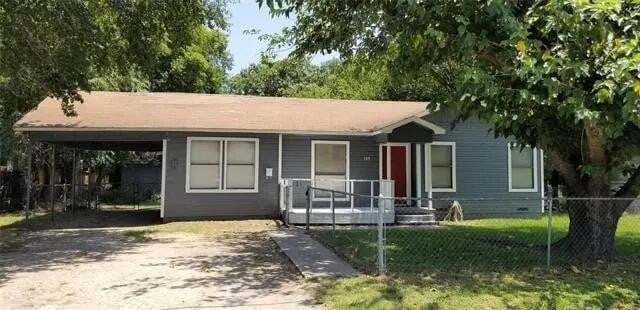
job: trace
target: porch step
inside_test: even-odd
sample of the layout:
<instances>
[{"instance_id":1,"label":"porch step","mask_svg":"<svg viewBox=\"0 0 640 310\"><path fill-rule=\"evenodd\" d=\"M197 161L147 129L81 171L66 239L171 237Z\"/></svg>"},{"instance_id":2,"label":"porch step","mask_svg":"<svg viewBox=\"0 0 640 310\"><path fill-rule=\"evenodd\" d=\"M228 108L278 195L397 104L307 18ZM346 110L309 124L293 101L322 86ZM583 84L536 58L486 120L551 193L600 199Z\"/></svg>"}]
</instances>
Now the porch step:
<instances>
[{"instance_id":1,"label":"porch step","mask_svg":"<svg viewBox=\"0 0 640 310\"><path fill-rule=\"evenodd\" d=\"M395 219L397 224L412 225L436 225L437 223L435 215L433 210L429 210L422 208L414 207L410 207L399 207L395 208Z\"/></svg>"},{"instance_id":2,"label":"porch step","mask_svg":"<svg viewBox=\"0 0 640 310\"><path fill-rule=\"evenodd\" d=\"M396 206L395 209L395 213L398 215L411 215L430 214L434 214L435 210L428 210L424 208L405 206Z\"/></svg>"},{"instance_id":3,"label":"porch step","mask_svg":"<svg viewBox=\"0 0 640 310\"><path fill-rule=\"evenodd\" d=\"M437 225L437 221L435 219L435 214L396 214L395 220L397 224L408 225Z\"/></svg>"}]
</instances>

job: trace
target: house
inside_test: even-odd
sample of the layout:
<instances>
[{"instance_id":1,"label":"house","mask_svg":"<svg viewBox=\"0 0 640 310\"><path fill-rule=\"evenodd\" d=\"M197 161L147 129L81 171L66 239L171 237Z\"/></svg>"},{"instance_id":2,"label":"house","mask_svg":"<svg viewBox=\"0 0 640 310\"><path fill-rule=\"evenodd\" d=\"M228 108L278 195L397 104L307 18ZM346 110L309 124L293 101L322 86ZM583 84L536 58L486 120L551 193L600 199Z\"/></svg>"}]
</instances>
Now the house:
<instances>
[{"instance_id":1,"label":"house","mask_svg":"<svg viewBox=\"0 0 640 310\"><path fill-rule=\"evenodd\" d=\"M161 216L166 220L201 218L276 218L283 214L295 222L302 222L308 185L375 197L382 192L382 182L393 182L391 195L413 199L397 199L402 204L431 208L435 202L427 199L448 197L462 200L467 216L529 216L541 213L540 200L542 193L542 155L540 150L512 145L506 140L494 138L487 125L477 120L466 121L451 128L452 116L445 111L431 112L427 103L284 98L176 93L139 93L94 92L82 94L84 102L76 105L77 117L64 117L57 99L47 98L17 123L16 128L34 140L75 148L162 151L163 159L161 183L162 193ZM334 199L342 223L356 223L364 220L357 216L372 210L373 199L338 194ZM329 193L312 191L313 206L321 213L329 204ZM495 200L465 200L492 196ZM393 222L394 214L387 214L385 219Z\"/></svg>"}]
</instances>

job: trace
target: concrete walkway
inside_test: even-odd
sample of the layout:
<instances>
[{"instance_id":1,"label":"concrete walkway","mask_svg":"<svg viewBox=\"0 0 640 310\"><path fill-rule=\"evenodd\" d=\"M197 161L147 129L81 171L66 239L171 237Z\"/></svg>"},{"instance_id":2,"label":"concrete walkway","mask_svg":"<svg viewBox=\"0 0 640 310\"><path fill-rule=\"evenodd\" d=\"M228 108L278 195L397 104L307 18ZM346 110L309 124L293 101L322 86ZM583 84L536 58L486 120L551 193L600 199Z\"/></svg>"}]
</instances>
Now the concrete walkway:
<instances>
[{"instance_id":1,"label":"concrete walkway","mask_svg":"<svg viewBox=\"0 0 640 310\"><path fill-rule=\"evenodd\" d=\"M339 257L333 252L306 234L301 229L295 228L284 228L270 234L271 238L276 242L281 249L290 259L305 278L354 276L359 274L353 267Z\"/></svg>"}]
</instances>

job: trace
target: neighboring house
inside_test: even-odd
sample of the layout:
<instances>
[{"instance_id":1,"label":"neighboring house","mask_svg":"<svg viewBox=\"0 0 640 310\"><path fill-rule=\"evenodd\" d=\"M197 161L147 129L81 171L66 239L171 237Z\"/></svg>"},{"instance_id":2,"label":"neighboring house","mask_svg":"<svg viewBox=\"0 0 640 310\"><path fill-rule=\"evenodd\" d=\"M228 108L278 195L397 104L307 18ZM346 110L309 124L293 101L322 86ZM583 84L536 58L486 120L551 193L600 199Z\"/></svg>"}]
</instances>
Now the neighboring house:
<instances>
[{"instance_id":1,"label":"neighboring house","mask_svg":"<svg viewBox=\"0 0 640 310\"><path fill-rule=\"evenodd\" d=\"M153 165L128 165L120 167L120 185L126 189L134 189L154 192L160 194L161 190L162 171L162 167Z\"/></svg>"},{"instance_id":2,"label":"neighboring house","mask_svg":"<svg viewBox=\"0 0 640 310\"><path fill-rule=\"evenodd\" d=\"M15 128L29 135L34 140L81 148L163 151L161 216L165 219L279 217L282 211L298 222L306 202L306 187L312 183L318 187L375 196L380 194L380 180L394 180L395 197L499 198L491 201L462 200L467 215L527 216L540 213L542 157L539 150L510 146L507 140L494 138L487 125L473 120L458 124L451 130L452 117L444 112L430 113L426 103L311 99L168 93L135 93L93 92L82 94L85 102L76 106L78 117L64 117L57 100L48 98L18 122ZM357 214L369 212L372 201L368 199L350 198L338 195L336 205L342 211L340 221L346 223L360 222ZM327 193L312 193L314 208L325 211L329 201ZM428 208L438 204L425 201L409 204ZM387 221L393 221L393 214L386 214Z\"/></svg>"},{"instance_id":3,"label":"neighboring house","mask_svg":"<svg viewBox=\"0 0 640 310\"><path fill-rule=\"evenodd\" d=\"M611 184L611 189L613 192L617 191L626 183L628 179L628 175L626 175L620 170L613 170L610 176ZM640 211L640 194L637 199L635 199L629 207L629 210L636 212ZM629 161L629 164L636 166L640 165L640 156L636 157Z\"/></svg>"}]
</instances>

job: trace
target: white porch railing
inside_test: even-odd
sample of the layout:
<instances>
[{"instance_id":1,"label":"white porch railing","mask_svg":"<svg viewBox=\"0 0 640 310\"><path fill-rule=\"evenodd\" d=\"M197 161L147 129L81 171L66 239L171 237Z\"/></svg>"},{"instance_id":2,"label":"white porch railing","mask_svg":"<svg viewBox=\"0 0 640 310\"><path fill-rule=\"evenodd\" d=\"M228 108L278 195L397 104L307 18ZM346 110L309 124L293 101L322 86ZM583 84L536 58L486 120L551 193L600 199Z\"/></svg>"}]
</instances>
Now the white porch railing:
<instances>
[{"instance_id":1,"label":"white porch railing","mask_svg":"<svg viewBox=\"0 0 640 310\"><path fill-rule=\"evenodd\" d=\"M376 219L370 216L378 212L380 198L386 197L394 197L393 180L331 179L283 178L280 183L280 210L286 223L302 223L305 219L305 210L309 210L311 205L315 205L313 216L313 224L328 224L332 212L335 222L335 213L340 215L339 223L346 224L370 224ZM393 207L385 212L385 220L393 222ZM331 182L347 183L341 187L346 190L337 190ZM321 194L331 193L329 197L317 197ZM321 184L330 188L323 188L314 184ZM318 208L319 204L324 206Z\"/></svg>"},{"instance_id":2,"label":"white porch railing","mask_svg":"<svg viewBox=\"0 0 640 310\"><path fill-rule=\"evenodd\" d=\"M293 189L295 184L305 188L308 186L315 187L317 182L327 183L335 182L346 183L345 192L354 194L357 184L367 184L368 191L359 194L370 196L375 196L376 185L384 181L389 182L388 180L347 179L326 179L318 178L314 179L306 178L283 178L280 182L280 211L290 211L293 207ZM351 210L355 207L354 195L345 195L345 198L349 203ZM372 210L374 207L374 198L369 198L369 206ZM314 197L314 201L321 201L327 199Z\"/></svg>"}]
</instances>

